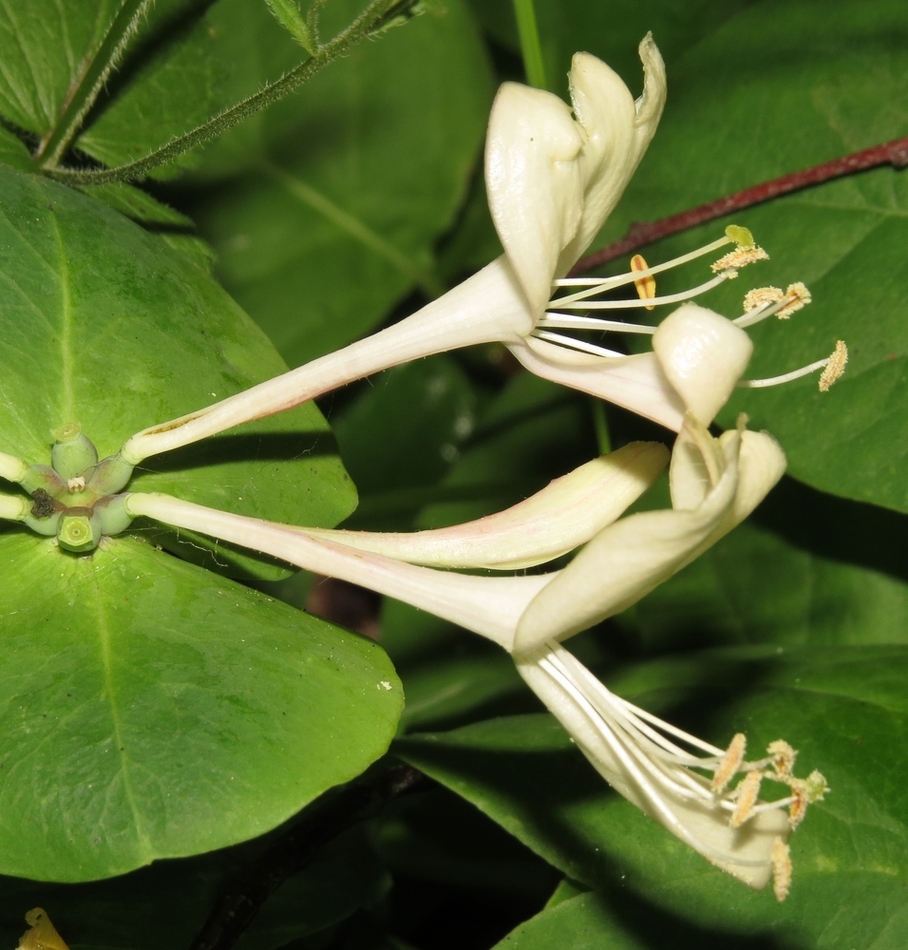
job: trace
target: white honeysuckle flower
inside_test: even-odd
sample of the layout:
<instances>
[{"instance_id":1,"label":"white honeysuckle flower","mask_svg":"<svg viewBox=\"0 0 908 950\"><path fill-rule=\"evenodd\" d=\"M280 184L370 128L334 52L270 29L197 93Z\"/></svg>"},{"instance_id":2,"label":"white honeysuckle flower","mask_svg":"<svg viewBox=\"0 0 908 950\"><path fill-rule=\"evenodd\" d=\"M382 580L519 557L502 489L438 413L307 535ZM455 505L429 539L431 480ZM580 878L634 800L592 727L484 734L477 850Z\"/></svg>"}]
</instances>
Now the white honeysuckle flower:
<instances>
[{"instance_id":1,"label":"white honeysuckle flower","mask_svg":"<svg viewBox=\"0 0 908 950\"><path fill-rule=\"evenodd\" d=\"M360 533L353 533L352 544L344 543L345 533L280 524L220 511L163 495L136 493L124 495L127 512L134 517L141 515L265 553L299 567L359 584L426 610L491 639L516 656L548 641L564 639L621 611L682 568L746 517L779 479L785 468L785 455L769 434L747 431L742 425L715 439L691 417L671 457L674 509L639 513L614 521L594 534L580 525L567 531L585 545L567 567L544 574L503 577L463 575L410 563L421 559L416 541L409 542L406 560L400 559L401 536L374 533L367 551ZM565 550L565 536L558 524L558 512L572 510L572 500L562 492L543 490L544 503L528 505L537 525L548 525L549 538L534 532L515 533L508 512L494 517L506 540L499 546L495 537L484 536L480 522L443 530L457 566L493 566L497 557L510 563L537 560L540 550ZM590 511L588 526L617 517L616 507L605 492L598 495L597 504L607 517ZM468 565L455 540L458 532L468 545L480 540L474 565ZM434 532L427 532L425 559L443 564ZM641 487L636 465L618 477ZM623 494L629 504L637 488ZM654 450L645 453L660 463Z\"/></svg>"},{"instance_id":2,"label":"white honeysuckle flower","mask_svg":"<svg viewBox=\"0 0 908 950\"><path fill-rule=\"evenodd\" d=\"M445 295L404 320L372 336L210 406L136 434L121 449L121 458L131 466L154 454L178 448L237 425L285 410L357 379L418 358L466 346L499 342L519 347L537 328L554 285L584 250L618 200L655 131L665 99L665 68L654 42L648 35L639 46L645 74L644 92L636 101L619 77L605 64L585 52L576 54L569 76L576 120L567 105L551 93L507 83L501 89L491 112L487 161L490 200L506 253ZM650 415L678 430L683 416L674 404L670 411L660 412L660 395L648 396L654 372L651 359L631 357L631 365L641 364L639 372L623 373L616 384L606 386L604 395L635 408L635 392L620 400L623 388L642 388ZM600 395L600 387L589 373L579 373L580 387ZM536 222L522 236L520 220ZM543 269L534 274L537 257Z\"/></svg>"},{"instance_id":3,"label":"white honeysuckle flower","mask_svg":"<svg viewBox=\"0 0 908 950\"><path fill-rule=\"evenodd\" d=\"M470 278L405 319L373 335L207 407L136 433L122 447L119 458L130 467L153 455L178 448L249 421L278 413L363 377L423 357L471 345L503 342L527 369L547 379L610 401L679 432L688 410L708 425L745 370L753 347L743 328L773 313L789 312L810 299L806 292L768 288L746 306L747 312L734 322L690 303L655 327L576 314L575 310L599 311L682 303L737 275L739 268L767 257L744 228L730 226L723 237L674 260L650 268L638 257L628 273L608 278L566 277L616 204L652 138L663 109L666 90L664 64L650 35L638 48L644 69L644 91L636 101L620 78L606 64L586 53L575 54L569 76L573 110L551 93L513 83L503 84L492 107L487 138L486 175L490 207L505 253ZM737 247L711 266L716 276L686 292L655 297L655 275L733 244ZM566 334L563 330L653 334L654 351L630 356ZM629 285L637 286L640 300L601 299L604 294Z\"/></svg>"},{"instance_id":4,"label":"white honeysuckle flower","mask_svg":"<svg viewBox=\"0 0 908 950\"><path fill-rule=\"evenodd\" d=\"M570 732L601 774L622 794L711 861L752 886L761 887L775 874L777 895L784 896L791 873L785 842L794 820L780 813L788 805L800 817L807 802L821 798L826 786L818 774L805 781L790 778L791 753L786 769L764 770L776 758L747 764L738 736L726 752L683 733L612 695L557 642L625 609L676 572L746 517L780 478L786 461L777 443L765 433L747 432L743 424L715 439L690 416L671 456L672 510L637 513L600 528L567 567L545 574L503 577L467 576L409 562L447 563L441 551L447 547L450 562L466 567L471 546L479 565L499 566L530 561L529 548L564 550L565 536L553 545L528 529L515 550L514 511L478 523L422 534L427 551L419 552L419 533L404 544L400 535L374 535L366 551L362 533L354 532L356 547L344 542L345 534L277 524L210 509L163 495L137 494L125 495L129 515L142 515L270 554L302 568L348 580L426 610L494 640L511 653L523 677ZM592 475L625 481L620 505L593 491L602 510L589 523L610 521L662 464L654 449L629 446L623 463ZM555 526L558 512L574 509L568 493L550 487L521 509L530 524ZM765 777L788 783L792 794L778 802L758 802L759 780ZM730 778L746 770L746 786L728 789ZM671 736L707 754L697 757L675 745ZM689 769L700 768L716 775L711 785ZM646 472L630 472L633 453ZM489 523L501 530L505 542L497 544ZM583 471L574 484L583 485L591 474Z\"/></svg>"}]
</instances>

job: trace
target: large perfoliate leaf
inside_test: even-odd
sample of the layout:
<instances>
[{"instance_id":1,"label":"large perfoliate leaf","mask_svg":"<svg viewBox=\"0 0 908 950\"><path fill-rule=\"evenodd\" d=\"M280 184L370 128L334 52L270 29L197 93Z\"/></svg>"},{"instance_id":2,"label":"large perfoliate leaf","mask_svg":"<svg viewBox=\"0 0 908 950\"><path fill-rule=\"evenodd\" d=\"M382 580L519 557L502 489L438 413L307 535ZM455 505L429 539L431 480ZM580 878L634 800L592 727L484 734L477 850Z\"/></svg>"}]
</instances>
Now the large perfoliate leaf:
<instances>
[{"instance_id":1,"label":"large perfoliate leaf","mask_svg":"<svg viewBox=\"0 0 908 950\"><path fill-rule=\"evenodd\" d=\"M264 335L210 277L158 240L101 203L50 182L0 169L0 265L2 269L0 333L0 450L34 463L48 463L52 429L77 421L103 457L116 452L132 433L201 407L286 369ZM349 512L355 502L354 491L336 455L329 429L314 404L306 404L281 416L256 422L208 441L143 463L129 488L173 492L186 499L250 515L305 524L334 524ZM255 561L221 547L215 563L229 562L260 573Z\"/></svg>"},{"instance_id":2,"label":"large perfoliate leaf","mask_svg":"<svg viewBox=\"0 0 908 950\"><path fill-rule=\"evenodd\" d=\"M896 948L908 940L908 911L904 855L908 840L908 802L898 757L908 731L907 648L882 646L815 649L753 648L703 653L632 669L613 686L617 693L722 745L734 731L746 731L755 751L782 735L800 748L800 771L820 767L832 789L824 801L814 804L792 840L794 882L788 899L779 906L768 893L755 894L720 872L608 789L554 721L542 716L501 719L445 733L399 739L395 747L404 758L468 799L568 875L609 894L627 886L640 898L622 916L623 925L645 931L650 903L694 924L735 933L773 933L785 946L848 950L853 947ZM698 710L692 718L669 714L672 707Z\"/></svg>"},{"instance_id":3,"label":"large perfoliate leaf","mask_svg":"<svg viewBox=\"0 0 908 950\"><path fill-rule=\"evenodd\" d=\"M815 302L785 325L762 325L752 330L757 349L748 376L773 376L829 355L837 339L846 340L852 356L845 376L827 395L818 393L815 381L802 380L777 389L743 392L732 400L720 421L728 426L742 409L751 416L751 426L769 428L788 451L791 474L823 490L908 511L904 469L906 438L905 368L908 343L904 313L908 304L905 257L908 180L903 172L886 168L814 188L735 215L734 223L748 226L773 257L769 264L744 271L739 279L705 301L730 317L740 313L742 295L750 286L806 281ZM684 56L669 73L670 98L659 132L605 234L617 238L632 221L655 219L769 179L903 136L908 108L908 53L900 39L907 25L904 5L894 0L824 4L816 0L766 1L749 6ZM729 220L724 219L646 251L652 262L695 247L718 235ZM695 272L686 286L703 279ZM664 287L679 290L668 277Z\"/></svg>"},{"instance_id":4,"label":"large perfoliate leaf","mask_svg":"<svg viewBox=\"0 0 908 950\"><path fill-rule=\"evenodd\" d=\"M196 567L181 562L132 537L110 539L89 556L68 556L50 540L10 529L2 534L4 645L0 698L4 727L0 743L4 780L0 796L0 872L29 878L76 881L112 876L161 858L194 854L253 837L282 822L326 789L356 776L388 747L402 704L402 692L390 663L378 646Z\"/></svg>"}]
</instances>

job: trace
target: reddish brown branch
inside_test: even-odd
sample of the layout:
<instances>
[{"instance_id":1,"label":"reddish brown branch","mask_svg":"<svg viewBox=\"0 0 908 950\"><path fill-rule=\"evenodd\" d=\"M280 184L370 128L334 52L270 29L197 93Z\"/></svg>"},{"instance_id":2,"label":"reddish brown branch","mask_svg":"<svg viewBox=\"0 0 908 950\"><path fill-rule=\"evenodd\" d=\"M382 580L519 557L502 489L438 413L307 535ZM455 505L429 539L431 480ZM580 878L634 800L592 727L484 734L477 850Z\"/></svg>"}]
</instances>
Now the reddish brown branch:
<instances>
[{"instance_id":1,"label":"reddish brown branch","mask_svg":"<svg viewBox=\"0 0 908 950\"><path fill-rule=\"evenodd\" d=\"M798 190L881 165L890 165L898 169L908 167L908 136L762 183L675 215L651 222L632 224L625 237L581 259L571 271L572 275L583 273L655 241L720 217Z\"/></svg>"}]
</instances>

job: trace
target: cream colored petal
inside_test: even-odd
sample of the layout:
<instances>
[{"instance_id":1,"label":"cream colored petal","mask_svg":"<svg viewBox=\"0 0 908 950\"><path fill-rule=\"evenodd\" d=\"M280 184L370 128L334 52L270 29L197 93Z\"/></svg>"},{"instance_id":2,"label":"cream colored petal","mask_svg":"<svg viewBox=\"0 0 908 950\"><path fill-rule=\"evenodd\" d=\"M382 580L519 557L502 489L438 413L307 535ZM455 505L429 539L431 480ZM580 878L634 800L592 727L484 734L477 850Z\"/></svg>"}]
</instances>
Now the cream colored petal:
<instances>
[{"instance_id":1,"label":"cream colored petal","mask_svg":"<svg viewBox=\"0 0 908 950\"><path fill-rule=\"evenodd\" d=\"M687 413L684 425L673 446L670 473L670 489L673 508L677 510L694 510L700 507L726 468L726 451L730 446L713 437L705 426L691 413ZM734 452L739 450L740 436L734 436L738 440L733 447Z\"/></svg>"},{"instance_id":2,"label":"cream colored petal","mask_svg":"<svg viewBox=\"0 0 908 950\"><path fill-rule=\"evenodd\" d=\"M620 77L602 61L587 53L578 53L574 56L570 73L570 88L575 114L587 137L580 159L584 191L583 215L576 233L561 255L555 276L563 276L582 255L616 205L640 162L656 130L665 103L666 87L664 63L652 38L649 34L640 44L639 50L644 69L644 92L636 102Z\"/></svg>"},{"instance_id":3,"label":"cream colored petal","mask_svg":"<svg viewBox=\"0 0 908 950\"><path fill-rule=\"evenodd\" d=\"M632 443L610 454L591 461L549 484L546 488L511 508L469 523L439 529L405 533L361 532L341 530L307 529L310 535L417 564L454 568L519 569L546 562L575 549L616 519L649 487L666 465L670 453L659 443Z\"/></svg>"},{"instance_id":4,"label":"cream colored petal","mask_svg":"<svg viewBox=\"0 0 908 950\"><path fill-rule=\"evenodd\" d=\"M507 258L502 256L462 283L407 318L379 332L213 404L176 419L150 427L131 437L122 449L123 459L134 465L151 456L184 446L246 422L282 412L312 398L373 373L436 353L480 343L517 341L533 329L537 316L529 310L524 293Z\"/></svg>"},{"instance_id":5,"label":"cream colored petal","mask_svg":"<svg viewBox=\"0 0 908 950\"><path fill-rule=\"evenodd\" d=\"M508 344L512 353L528 370L541 377L611 402L676 431L683 425L685 408L678 394L668 382L654 353L608 358L580 352L532 336L518 343Z\"/></svg>"},{"instance_id":6,"label":"cream colored petal","mask_svg":"<svg viewBox=\"0 0 908 950\"><path fill-rule=\"evenodd\" d=\"M208 508L165 495L134 493L127 496L127 509L132 517L145 516L173 526L195 531L273 556L295 566L363 586L423 609L495 641L511 651L517 620L535 594L551 580L552 574L514 577L484 577L458 574L410 564L309 536L304 528L273 523Z\"/></svg>"},{"instance_id":7,"label":"cream colored petal","mask_svg":"<svg viewBox=\"0 0 908 950\"><path fill-rule=\"evenodd\" d=\"M741 434L735 430L723 447L723 469L717 482L696 510L662 510L641 513L622 519L600 532L532 602L518 624L515 645L515 653L534 649L549 640L562 640L627 608L690 562L712 543L714 533L729 520L738 487L738 451Z\"/></svg>"},{"instance_id":8,"label":"cream colored petal","mask_svg":"<svg viewBox=\"0 0 908 950\"><path fill-rule=\"evenodd\" d=\"M653 348L668 380L688 409L707 426L726 402L749 362L753 345L747 333L722 316L695 304L688 303L683 305L662 321L653 337Z\"/></svg>"},{"instance_id":9,"label":"cream colored petal","mask_svg":"<svg viewBox=\"0 0 908 950\"><path fill-rule=\"evenodd\" d=\"M728 814L706 795L698 799L659 785L642 760L649 754L612 720L597 711L605 705L596 694L598 688L608 699L608 691L566 651L554 645L541 647L532 653L516 658L518 670L529 685L561 723L584 754L603 777L617 792L711 862L755 889L764 887L772 875L771 854L775 838L788 839L791 830L785 811L771 810L758 814L739 829L729 827ZM553 657L567 673L568 677L553 675ZM705 791L709 786L704 779L702 784Z\"/></svg>"},{"instance_id":10,"label":"cream colored petal","mask_svg":"<svg viewBox=\"0 0 908 950\"><path fill-rule=\"evenodd\" d=\"M566 104L553 94L514 83L504 83L494 101L489 121L485 160L485 173L490 211L501 241L526 293L531 308L539 314L543 312L551 294L551 284L560 253L577 232L583 207L584 184L578 159L584 143L583 133L574 121Z\"/></svg>"}]
</instances>

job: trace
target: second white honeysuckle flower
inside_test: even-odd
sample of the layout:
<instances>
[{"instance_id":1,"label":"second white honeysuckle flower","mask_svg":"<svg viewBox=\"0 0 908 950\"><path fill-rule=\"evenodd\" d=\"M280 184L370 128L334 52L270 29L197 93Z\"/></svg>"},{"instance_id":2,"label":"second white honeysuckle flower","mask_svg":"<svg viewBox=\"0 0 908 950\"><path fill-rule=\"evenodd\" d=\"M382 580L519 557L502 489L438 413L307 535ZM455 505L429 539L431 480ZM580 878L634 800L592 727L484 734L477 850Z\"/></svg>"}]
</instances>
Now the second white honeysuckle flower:
<instances>
[{"instance_id":1,"label":"second white honeysuckle flower","mask_svg":"<svg viewBox=\"0 0 908 950\"><path fill-rule=\"evenodd\" d=\"M264 552L298 566L351 581L425 609L496 641L513 655L519 670L605 778L628 799L714 863L754 887L761 887L775 874L777 894L783 898L790 875L786 842L792 822L780 810L797 799L798 807L821 796L826 785L813 776L809 795L791 782L792 795L774 804L757 800L760 778L791 778L766 770L766 762L745 762L740 741L725 752L682 733L614 696L560 646L558 642L628 607L680 569L747 516L782 475L786 459L772 437L739 427L715 439L690 416L673 452L671 466L672 510L643 512L615 521L626 504L642 493L664 463L664 452L649 444L631 445L589 468L583 467L514 509L471 524L411 535L315 530L259 521L157 495L125 495L126 510ZM416 564L499 567L536 563L587 542L568 567L545 574L503 577L464 575ZM572 489L582 492L591 515L585 519L559 516L577 511ZM745 769L748 783L729 789L730 777ZM713 785L690 769L714 773ZM701 754L693 754L677 745L679 738Z\"/></svg>"}]
</instances>

